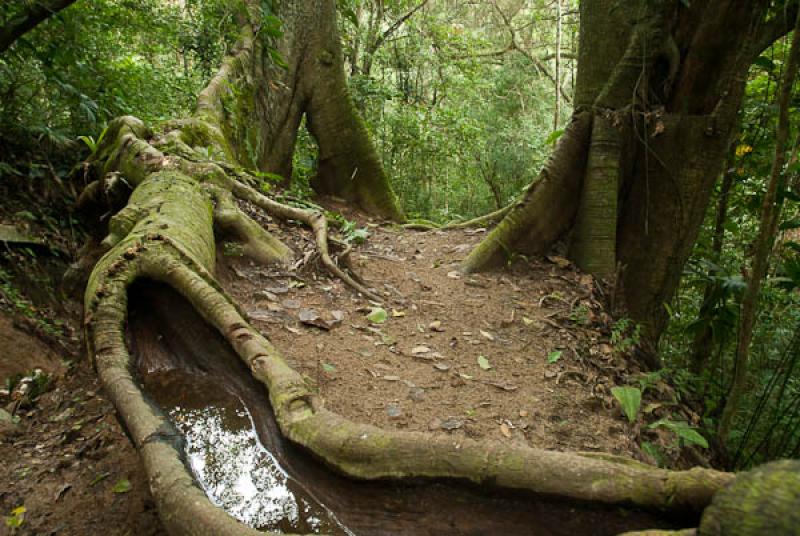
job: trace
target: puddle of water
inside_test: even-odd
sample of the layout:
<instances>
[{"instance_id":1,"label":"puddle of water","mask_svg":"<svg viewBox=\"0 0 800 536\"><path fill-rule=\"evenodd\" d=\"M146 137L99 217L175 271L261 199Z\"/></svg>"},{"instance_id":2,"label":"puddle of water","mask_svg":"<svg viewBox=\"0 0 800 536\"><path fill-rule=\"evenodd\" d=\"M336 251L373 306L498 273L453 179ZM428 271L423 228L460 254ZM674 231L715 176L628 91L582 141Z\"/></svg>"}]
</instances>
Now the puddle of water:
<instances>
[{"instance_id":1,"label":"puddle of water","mask_svg":"<svg viewBox=\"0 0 800 536\"><path fill-rule=\"evenodd\" d=\"M257 529L279 532L322 533L338 536L460 536L540 536L609 535L648 528L676 528L672 523L650 513L571 502L513 491L487 490L476 487L432 481L411 483L389 481L358 482L337 475L297 447L284 440L272 415L266 391L250 374L224 340L200 318L184 300L164 286L146 286L132 293L129 327L129 343L142 378L144 388L185 437L188 464L210 499L235 517ZM684 520L685 527L697 520Z\"/></svg>"},{"instance_id":2,"label":"puddle of water","mask_svg":"<svg viewBox=\"0 0 800 536\"><path fill-rule=\"evenodd\" d=\"M305 492L286 473L258 439L250 413L242 406L233 408L211 406L196 408L177 406L169 410L169 416L186 439L186 453L188 462L198 481L214 504L223 508L237 519L251 526L287 532L318 534L344 530L331 511L306 496Z\"/></svg>"}]
</instances>

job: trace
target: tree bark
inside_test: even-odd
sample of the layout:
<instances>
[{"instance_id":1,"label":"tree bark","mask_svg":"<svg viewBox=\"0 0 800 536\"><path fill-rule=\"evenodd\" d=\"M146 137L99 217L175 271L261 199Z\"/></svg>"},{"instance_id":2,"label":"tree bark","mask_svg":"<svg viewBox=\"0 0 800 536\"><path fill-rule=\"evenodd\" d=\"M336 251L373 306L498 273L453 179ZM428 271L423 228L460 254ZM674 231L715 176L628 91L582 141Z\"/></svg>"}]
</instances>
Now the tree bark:
<instances>
[{"instance_id":1,"label":"tree bark","mask_svg":"<svg viewBox=\"0 0 800 536\"><path fill-rule=\"evenodd\" d=\"M535 180L523 205L512 211L466 260L462 268L471 271L499 265L516 252L526 254L547 251L556 239L570 239L570 256L581 268L608 279L617 275L614 302L619 312L642 324L645 346L653 349L667 322L665 305L672 298L703 221L715 180L720 176L734 130L750 64L763 49L764 40L787 29L769 18L769 1L699 0L686 3L665 0L629 3L622 10L611 0L590 0L582 3L575 114L591 114L590 142L582 148L583 154L568 155L589 165L548 161L547 167L562 165L582 174L568 177L560 188L537 188ZM650 366L659 365L650 351ZM541 232L554 220L553 231Z\"/></svg>"},{"instance_id":2,"label":"tree bark","mask_svg":"<svg viewBox=\"0 0 800 536\"><path fill-rule=\"evenodd\" d=\"M13 43L35 27L49 18L58 12L72 5L77 0L39 0L34 2L30 2L25 8L16 13L0 25L0 54L4 53Z\"/></svg>"}]
</instances>

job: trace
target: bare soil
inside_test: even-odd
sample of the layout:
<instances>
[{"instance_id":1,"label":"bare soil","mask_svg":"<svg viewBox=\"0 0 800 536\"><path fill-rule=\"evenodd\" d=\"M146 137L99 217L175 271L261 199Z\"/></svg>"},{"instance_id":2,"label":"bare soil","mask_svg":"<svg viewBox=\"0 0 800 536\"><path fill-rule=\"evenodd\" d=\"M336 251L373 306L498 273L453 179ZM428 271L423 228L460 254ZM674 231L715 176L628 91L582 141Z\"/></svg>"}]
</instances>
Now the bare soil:
<instances>
[{"instance_id":1,"label":"bare soil","mask_svg":"<svg viewBox=\"0 0 800 536\"><path fill-rule=\"evenodd\" d=\"M309 236L303 231L287 234L271 228L298 251L298 263L283 269L267 269L241 257L219 254L218 278L283 355L317 389L327 407L351 419L389 428L430 431L474 438L488 438L555 450L596 451L627 455L654 464L655 460L638 447L643 439L659 446L667 463L674 467L702 463L702 456L679 448L670 434L629 424L611 394L611 388L642 373L622 343L610 344L614 322L605 311L602 286L590 276L581 273L563 257L520 259L505 270L468 276L458 271L459 262L484 235L485 229L418 232L374 224L353 213L348 214L369 230L369 238L349 255L351 264L385 299L381 304L367 302L341 283L328 277L316 264ZM676 404L675 392L662 381L654 381L645 400L650 419L678 415L691 422L698 419L690 410ZM367 317L378 305L388 312L385 323L370 322Z\"/></svg>"},{"instance_id":2,"label":"bare soil","mask_svg":"<svg viewBox=\"0 0 800 536\"><path fill-rule=\"evenodd\" d=\"M60 358L53 377L53 388L32 402L10 401L5 408L19 416L20 435L0 438L0 511L4 518L20 505L26 508L24 524L12 534L65 534L152 535L162 533L138 456L121 428L111 405L102 395L95 375L85 361L61 364ZM8 317L0 314L0 339L3 343L0 361L3 370L30 370L36 366L46 366L56 358L56 352L32 336L17 329ZM11 529L2 522L0 534L11 534Z\"/></svg>"}]
</instances>

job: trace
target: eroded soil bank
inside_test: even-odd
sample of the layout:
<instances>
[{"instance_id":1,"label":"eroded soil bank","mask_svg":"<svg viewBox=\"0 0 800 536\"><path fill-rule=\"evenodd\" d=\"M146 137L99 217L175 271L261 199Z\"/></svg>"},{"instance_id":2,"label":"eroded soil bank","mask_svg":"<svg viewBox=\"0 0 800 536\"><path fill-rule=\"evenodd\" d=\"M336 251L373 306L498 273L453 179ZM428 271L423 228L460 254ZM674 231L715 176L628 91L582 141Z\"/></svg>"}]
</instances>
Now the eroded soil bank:
<instances>
[{"instance_id":1,"label":"eroded soil bank","mask_svg":"<svg viewBox=\"0 0 800 536\"><path fill-rule=\"evenodd\" d=\"M301 451L284 442L274 421L264 387L256 382L222 338L169 288L141 283L132 289L129 337L146 390L169 415L187 440L188 461L207 493L233 515L259 528L295 532L371 535L459 535L540 534L544 535L615 534L637 528L665 527L671 524L652 514L614 508L601 508L559 500L435 482L404 484L385 482L357 482L339 477Z\"/></svg>"}]
</instances>

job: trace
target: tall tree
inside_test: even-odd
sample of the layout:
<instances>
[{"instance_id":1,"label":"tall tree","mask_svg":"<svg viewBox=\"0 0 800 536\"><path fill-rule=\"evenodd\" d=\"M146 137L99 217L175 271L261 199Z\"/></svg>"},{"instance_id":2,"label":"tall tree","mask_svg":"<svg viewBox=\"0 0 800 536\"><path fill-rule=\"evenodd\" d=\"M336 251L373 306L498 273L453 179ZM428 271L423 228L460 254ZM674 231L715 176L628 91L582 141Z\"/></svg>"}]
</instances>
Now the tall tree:
<instances>
[{"instance_id":1,"label":"tall tree","mask_svg":"<svg viewBox=\"0 0 800 536\"><path fill-rule=\"evenodd\" d=\"M789 113L792 90L800 61L800 13L798 13L794 27L794 34L782 78L778 100L779 111L775 145L775 152L767 188L762 202L759 232L754 245L754 253L749 277L742 301L732 386L721 417L718 430L720 438L724 441L729 433L741 399L745 392L749 369L750 344L752 340L762 282L766 275L769 265L769 259L778 227L782 205L779 194L784 188L786 175L784 167L786 160L786 153L790 130Z\"/></svg>"},{"instance_id":2,"label":"tall tree","mask_svg":"<svg viewBox=\"0 0 800 536\"><path fill-rule=\"evenodd\" d=\"M797 1L775 3L764 0L650 0L627 3L624 9L613 0L588 0L581 3L580 50L573 119L559 141L553 155L521 201L465 260L464 270L473 271L502 263L511 251L530 253L546 251L557 239L568 238L570 257L582 268L603 278L616 278L615 305L644 326L647 340L654 344L668 321L664 306L673 295L707 209L714 182L719 178L736 123L749 67L762 51L792 28Z\"/></svg>"}]
</instances>

